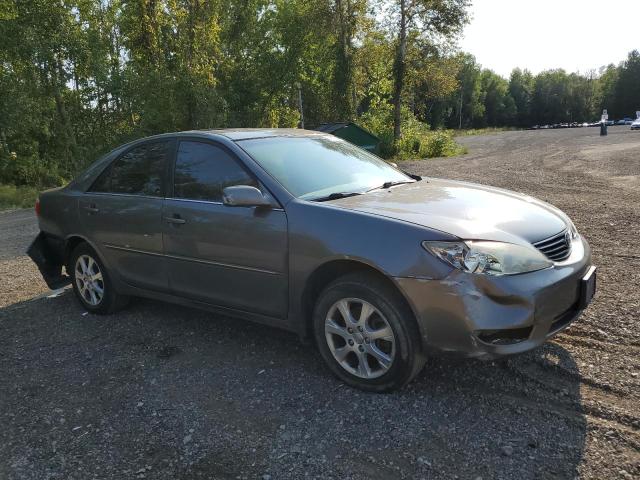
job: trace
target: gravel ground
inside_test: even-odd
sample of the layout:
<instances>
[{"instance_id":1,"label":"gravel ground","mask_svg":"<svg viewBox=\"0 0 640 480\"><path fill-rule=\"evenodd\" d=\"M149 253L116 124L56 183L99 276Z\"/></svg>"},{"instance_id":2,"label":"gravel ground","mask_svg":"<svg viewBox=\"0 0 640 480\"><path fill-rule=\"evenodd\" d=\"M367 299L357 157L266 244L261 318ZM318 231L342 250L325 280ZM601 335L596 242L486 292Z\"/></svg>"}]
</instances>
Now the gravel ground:
<instances>
[{"instance_id":1,"label":"gravel ground","mask_svg":"<svg viewBox=\"0 0 640 480\"><path fill-rule=\"evenodd\" d=\"M599 273L599 290L593 304L569 330L535 351L496 364L452 358L433 358L419 378L403 391L387 395L366 394L343 386L326 371L313 348L300 345L292 334L176 306L141 300L115 316L98 318L83 311L68 289L50 297L36 270L22 253L37 230L31 211L0 213L0 478L37 479L145 478L172 479L239 479L338 478L493 479L640 478L640 256L635 244L640 223L640 133L613 126L608 137L600 138L596 129L511 132L462 139L471 152L463 157L407 163L406 168L417 173L479 182L521 191L553 203L568 213L591 243Z\"/></svg>"}]
</instances>

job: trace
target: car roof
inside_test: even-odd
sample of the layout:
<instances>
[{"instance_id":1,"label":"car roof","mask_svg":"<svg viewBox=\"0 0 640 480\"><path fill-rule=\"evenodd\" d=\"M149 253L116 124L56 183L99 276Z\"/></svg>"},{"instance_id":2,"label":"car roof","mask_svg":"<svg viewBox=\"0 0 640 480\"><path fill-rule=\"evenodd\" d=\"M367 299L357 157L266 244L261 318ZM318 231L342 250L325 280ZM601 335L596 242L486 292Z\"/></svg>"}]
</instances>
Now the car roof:
<instances>
[{"instance_id":1,"label":"car roof","mask_svg":"<svg viewBox=\"0 0 640 480\"><path fill-rule=\"evenodd\" d=\"M283 136L290 137L299 137L322 136L326 135L321 132L309 130L292 128L231 128L227 129L215 129L199 130L188 132L179 132L179 134L208 133L224 136L234 141L244 140L256 138L281 137Z\"/></svg>"},{"instance_id":2,"label":"car roof","mask_svg":"<svg viewBox=\"0 0 640 480\"><path fill-rule=\"evenodd\" d=\"M229 128L227 129L207 129L170 132L153 135L133 140L122 145L113 150L110 154L135 145L141 143L169 138L195 136L206 137L210 135L222 136L227 138L232 141L237 141L261 138L290 137L307 137L332 136L318 131L292 128Z\"/></svg>"}]
</instances>

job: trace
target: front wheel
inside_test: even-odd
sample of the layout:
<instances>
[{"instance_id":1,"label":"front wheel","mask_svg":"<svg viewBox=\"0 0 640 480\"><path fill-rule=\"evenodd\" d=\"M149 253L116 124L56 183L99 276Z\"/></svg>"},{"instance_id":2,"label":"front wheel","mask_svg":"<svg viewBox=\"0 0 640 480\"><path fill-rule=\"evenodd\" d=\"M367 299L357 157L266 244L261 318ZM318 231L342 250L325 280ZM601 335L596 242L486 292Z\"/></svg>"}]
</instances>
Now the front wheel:
<instances>
[{"instance_id":1,"label":"front wheel","mask_svg":"<svg viewBox=\"0 0 640 480\"><path fill-rule=\"evenodd\" d=\"M78 299L86 310L98 314L105 314L112 313L123 307L127 303L128 298L117 293L102 262L92 248L87 243L82 243L73 250L69 263L69 269L71 273L73 289Z\"/></svg>"},{"instance_id":2,"label":"front wheel","mask_svg":"<svg viewBox=\"0 0 640 480\"><path fill-rule=\"evenodd\" d=\"M400 388L410 382L424 366L424 358L421 352L419 336L412 313L393 288L384 281L373 275L358 273L339 278L330 284L320 295L316 304L313 317L315 338L321 355L333 373L346 383L354 387L369 391L383 392Z\"/></svg>"}]
</instances>

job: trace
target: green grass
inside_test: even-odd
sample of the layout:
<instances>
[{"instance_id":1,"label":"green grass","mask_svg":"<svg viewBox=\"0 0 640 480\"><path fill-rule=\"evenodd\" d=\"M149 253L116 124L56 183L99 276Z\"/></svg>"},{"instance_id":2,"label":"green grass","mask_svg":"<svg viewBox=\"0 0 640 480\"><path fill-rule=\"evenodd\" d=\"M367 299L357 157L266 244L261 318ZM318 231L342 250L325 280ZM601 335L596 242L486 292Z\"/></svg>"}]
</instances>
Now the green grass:
<instances>
[{"instance_id":1,"label":"green grass","mask_svg":"<svg viewBox=\"0 0 640 480\"><path fill-rule=\"evenodd\" d=\"M474 129L450 130L454 136L467 136L486 135L495 134L507 131L519 130L517 128L511 127L487 127L489 128Z\"/></svg>"},{"instance_id":2,"label":"green grass","mask_svg":"<svg viewBox=\"0 0 640 480\"><path fill-rule=\"evenodd\" d=\"M37 198L39 190L35 187L7 185L0 184L0 210L4 210L20 208L26 208L33 207Z\"/></svg>"}]
</instances>

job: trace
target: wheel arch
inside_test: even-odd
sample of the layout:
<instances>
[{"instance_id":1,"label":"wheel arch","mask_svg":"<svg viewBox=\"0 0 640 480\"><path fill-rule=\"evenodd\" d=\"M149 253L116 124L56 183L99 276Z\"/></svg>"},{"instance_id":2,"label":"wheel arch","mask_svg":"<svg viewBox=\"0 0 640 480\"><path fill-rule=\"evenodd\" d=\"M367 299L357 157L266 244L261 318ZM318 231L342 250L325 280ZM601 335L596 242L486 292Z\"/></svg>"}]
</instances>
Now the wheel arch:
<instances>
[{"instance_id":1,"label":"wheel arch","mask_svg":"<svg viewBox=\"0 0 640 480\"><path fill-rule=\"evenodd\" d=\"M65 238L64 247L64 264L67 269L70 268L68 264L72 253L75 248L82 243L87 243L94 251L104 265L109 265L105 261L104 257L101 253L92 242L82 235L78 234L71 234Z\"/></svg>"},{"instance_id":2,"label":"wheel arch","mask_svg":"<svg viewBox=\"0 0 640 480\"><path fill-rule=\"evenodd\" d=\"M308 339L313 338L313 310L319 295L326 287L329 283L338 278L353 273L366 273L376 277L388 285L397 298L407 309L411 314L411 320L414 324L417 330L421 331L414 308L405 295L393 279L382 271L371 265L360 260L348 259L337 259L326 262L319 266L310 274L306 283L302 294L301 303L302 314L304 319L304 337Z\"/></svg>"}]
</instances>

